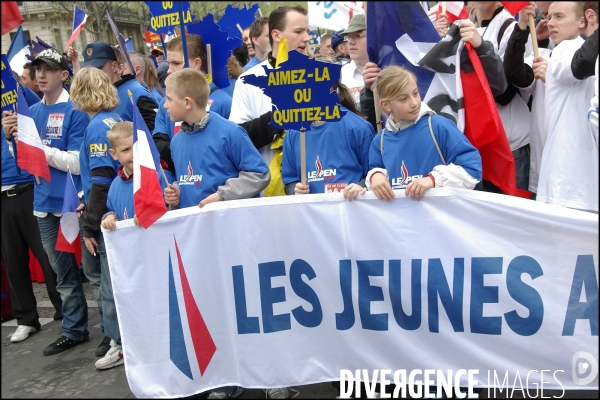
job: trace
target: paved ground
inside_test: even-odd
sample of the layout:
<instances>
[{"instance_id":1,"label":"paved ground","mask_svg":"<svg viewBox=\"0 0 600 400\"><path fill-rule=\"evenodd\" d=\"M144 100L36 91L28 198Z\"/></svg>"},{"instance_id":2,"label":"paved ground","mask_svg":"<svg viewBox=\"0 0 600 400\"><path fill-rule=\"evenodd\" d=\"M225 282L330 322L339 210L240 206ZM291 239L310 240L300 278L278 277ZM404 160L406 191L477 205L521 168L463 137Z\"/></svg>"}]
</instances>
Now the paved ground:
<instances>
[{"instance_id":1,"label":"paved ground","mask_svg":"<svg viewBox=\"0 0 600 400\"><path fill-rule=\"evenodd\" d=\"M129 388L123 366L103 371L95 370L94 363L98 359L93 352L103 338L99 325L100 319L90 284L85 282L84 287L89 309L89 323L90 341L57 355L46 357L42 354L43 349L62 335L61 323L52 319L54 311L48 299L44 284L33 283L42 325L42 329L22 342L14 344L9 341L16 328L16 321L12 320L2 324L1 352L1 398L135 398ZM300 391L298 398L335 398L339 392L329 383L294 387ZM598 398L598 391L567 391L562 398ZM238 399L265 399L264 391L247 389ZM561 397L562 391L544 391L544 398ZM497 398L507 398L507 392L497 394ZM521 392L515 392L513 398L523 398ZM485 390L481 393L480 398L489 398ZM192 398L200 398L205 396L197 395ZM537 396L532 390L531 395Z\"/></svg>"}]
</instances>

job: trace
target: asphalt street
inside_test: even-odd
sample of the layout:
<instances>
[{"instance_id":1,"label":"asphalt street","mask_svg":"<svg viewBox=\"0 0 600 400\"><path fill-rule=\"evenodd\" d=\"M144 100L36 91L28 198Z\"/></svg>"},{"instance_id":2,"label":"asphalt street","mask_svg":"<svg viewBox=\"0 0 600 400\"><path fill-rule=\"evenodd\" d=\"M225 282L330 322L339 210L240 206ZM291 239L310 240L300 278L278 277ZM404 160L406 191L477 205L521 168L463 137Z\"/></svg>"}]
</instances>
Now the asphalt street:
<instances>
[{"instance_id":1,"label":"asphalt street","mask_svg":"<svg viewBox=\"0 0 600 400\"><path fill-rule=\"evenodd\" d=\"M90 285L86 282L84 288L88 304L90 340L60 354L52 356L42 356L43 349L62 335L61 323L52 319L54 311L48 298L44 284L33 282L42 329L20 343L10 343L10 337L16 329L16 319L2 323L1 358L1 398L134 398L127 381L124 366L101 371L97 370L94 365L97 358L94 351L103 338L99 324L100 318ZM295 387L301 393L295 398L335 398L339 393L329 382ZM544 391L544 398L598 398L598 391L568 391L563 394L561 391ZM247 388L238 399L265 399L265 393L261 390ZM488 394L485 390L480 393L480 398L492 398L494 393ZM497 398L507 398L507 391L495 394ZM515 391L512 398L523 398L522 392ZM206 395L195 395L190 398L202 398Z\"/></svg>"}]
</instances>

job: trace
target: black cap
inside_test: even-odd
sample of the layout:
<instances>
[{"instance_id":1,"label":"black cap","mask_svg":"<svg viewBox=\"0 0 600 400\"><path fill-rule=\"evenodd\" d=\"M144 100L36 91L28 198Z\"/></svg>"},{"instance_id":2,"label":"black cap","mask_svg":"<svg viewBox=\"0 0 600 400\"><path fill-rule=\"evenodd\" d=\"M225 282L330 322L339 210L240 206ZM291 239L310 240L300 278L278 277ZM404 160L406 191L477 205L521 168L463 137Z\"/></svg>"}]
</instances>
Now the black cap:
<instances>
[{"instance_id":1,"label":"black cap","mask_svg":"<svg viewBox=\"0 0 600 400\"><path fill-rule=\"evenodd\" d=\"M111 45L105 42L101 41L95 41L97 42L90 43L84 48L83 52L84 62L82 67L88 67L101 68L108 61L118 61L114 50Z\"/></svg>"},{"instance_id":2,"label":"black cap","mask_svg":"<svg viewBox=\"0 0 600 400\"><path fill-rule=\"evenodd\" d=\"M55 49L51 48L47 48L39 53L31 64L34 67L40 63L44 63L53 70L68 70L68 65L66 57L59 52Z\"/></svg>"}]
</instances>

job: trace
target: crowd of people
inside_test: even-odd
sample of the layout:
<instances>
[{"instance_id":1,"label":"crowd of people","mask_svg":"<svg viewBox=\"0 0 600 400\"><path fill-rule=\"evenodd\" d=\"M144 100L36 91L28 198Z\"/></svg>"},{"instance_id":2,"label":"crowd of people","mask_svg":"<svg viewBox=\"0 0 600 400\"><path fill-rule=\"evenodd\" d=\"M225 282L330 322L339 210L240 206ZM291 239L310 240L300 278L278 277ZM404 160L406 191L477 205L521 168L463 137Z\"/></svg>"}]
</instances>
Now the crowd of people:
<instances>
[{"instance_id":1,"label":"crowd of people","mask_svg":"<svg viewBox=\"0 0 600 400\"><path fill-rule=\"evenodd\" d=\"M306 133L306 159L317 166L317 173L301 176L300 132L271 127L272 100L261 89L238 78L272 69L283 39L290 50L310 54L307 12L300 6L281 6L243 30L244 47L234 51L229 61L230 87L219 88L207 78L207 56L201 36L186 34L188 60L184 60L183 43L180 36L166 43L166 59L162 50L153 51L157 64L138 52L129 52L133 71L115 46L97 40L83 48L83 65L79 65L77 52L72 48L65 54L50 48L39 53L33 62L26 64L19 83L42 141L52 180L40 180L16 166L14 140L18 138L18 116L5 110L2 120L2 258L7 270L14 313L18 326L10 342L19 343L41 329L28 266L30 248L41 264L56 320L62 320L63 335L43 350L45 357L58 354L89 340L87 303L84 295L81 270L94 289L104 338L95 351L97 370L116 367L124 363L117 312L112 291L110 270L101 227L114 231L117 221L133 218L138 225L133 200L133 100L154 138L166 174L159 177L168 209L203 206L213 202L267 196L338 192L351 202L370 189L380 200L393 201L398 189L414 200L421 200L430 188L450 187L498 192L482 179L482 162L479 152L451 120L437 114L421 99L415 75L401 65L380 66L368 60L366 16L356 14L344 31L323 34L315 56L319 61L342 64L340 81L333 84L346 115L337 122L315 121ZM498 2L468 2L470 18L457 23L462 40L471 44L483 62L514 158L517 187L534 193L533 200L598 214L598 2L530 2L515 18ZM80 266L73 254L56 250L67 171L71 173L81 201L78 210L83 256ZM213 389L209 398L234 398L244 390L238 386ZM540 55L534 56L527 21L534 16ZM439 14L433 23L441 39L448 33L448 15ZM268 398L290 398L289 387L266 390ZM386 122L378 132L375 107L381 108ZM64 87L70 62L74 73L69 92ZM337 169L335 179L324 179L324 169ZM202 176L202 185L194 185L196 176ZM377 91L380 103L373 103Z\"/></svg>"}]
</instances>

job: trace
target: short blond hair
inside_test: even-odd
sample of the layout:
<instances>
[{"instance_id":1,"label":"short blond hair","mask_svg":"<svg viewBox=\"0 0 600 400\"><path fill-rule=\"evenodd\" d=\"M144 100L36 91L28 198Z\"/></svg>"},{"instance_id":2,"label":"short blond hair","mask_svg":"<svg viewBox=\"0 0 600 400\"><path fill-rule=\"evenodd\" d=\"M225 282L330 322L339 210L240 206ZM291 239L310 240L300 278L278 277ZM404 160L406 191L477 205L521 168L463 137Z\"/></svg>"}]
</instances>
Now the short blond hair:
<instances>
[{"instance_id":1,"label":"short blond hair","mask_svg":"<svg viewBox=\"0 0 600 400\"><path fill-rule=\"evenodd\" d=\"M129 121L123 121L115 124L107 133L107 137L109 141L111 148L115 149L117 140L121 139L125 139L133 135L133 123Z\"/></svg>"},{"instance_id":2,"label":"short blond hair","mask_svg":"<svg viewBox=\"0 0 600 400\"><path fill-rule=\"evenodd\" d=\"M205 75L195 69L187 68L170 74L165 80L165 87L170 90L171 93L174 94L181 99L188 97L192 99L198 107L205 108L208 100L209 92L209 85Z\"/></svg>"},{"instance_id":3,"label":"short blond hair","mask_svg":"<svg viewBox=\"0 0 600 400\"><path fill-rule=\"evenodd\" d=\"M373 85L379 96L381 101L390 101L400 96L401 93L405 86L412 81L416 82L416 76L411 71L396 65L385 66L378 75Z\"/></svg>"},{"instance_id":4,"label":"short blond hair","mask_svg":"<svg viewBox=\"0 0 600 400\"><path fill-rule=\"evenodd\" d=\"M119 99L117 90L110 80L107 74L99 69L91 67L83 68L74 76L70 89L70 97L72 101L78 109L84 112L97 112L105 110L113 110L119 105Z\"/></svg>"}]
</instances>

